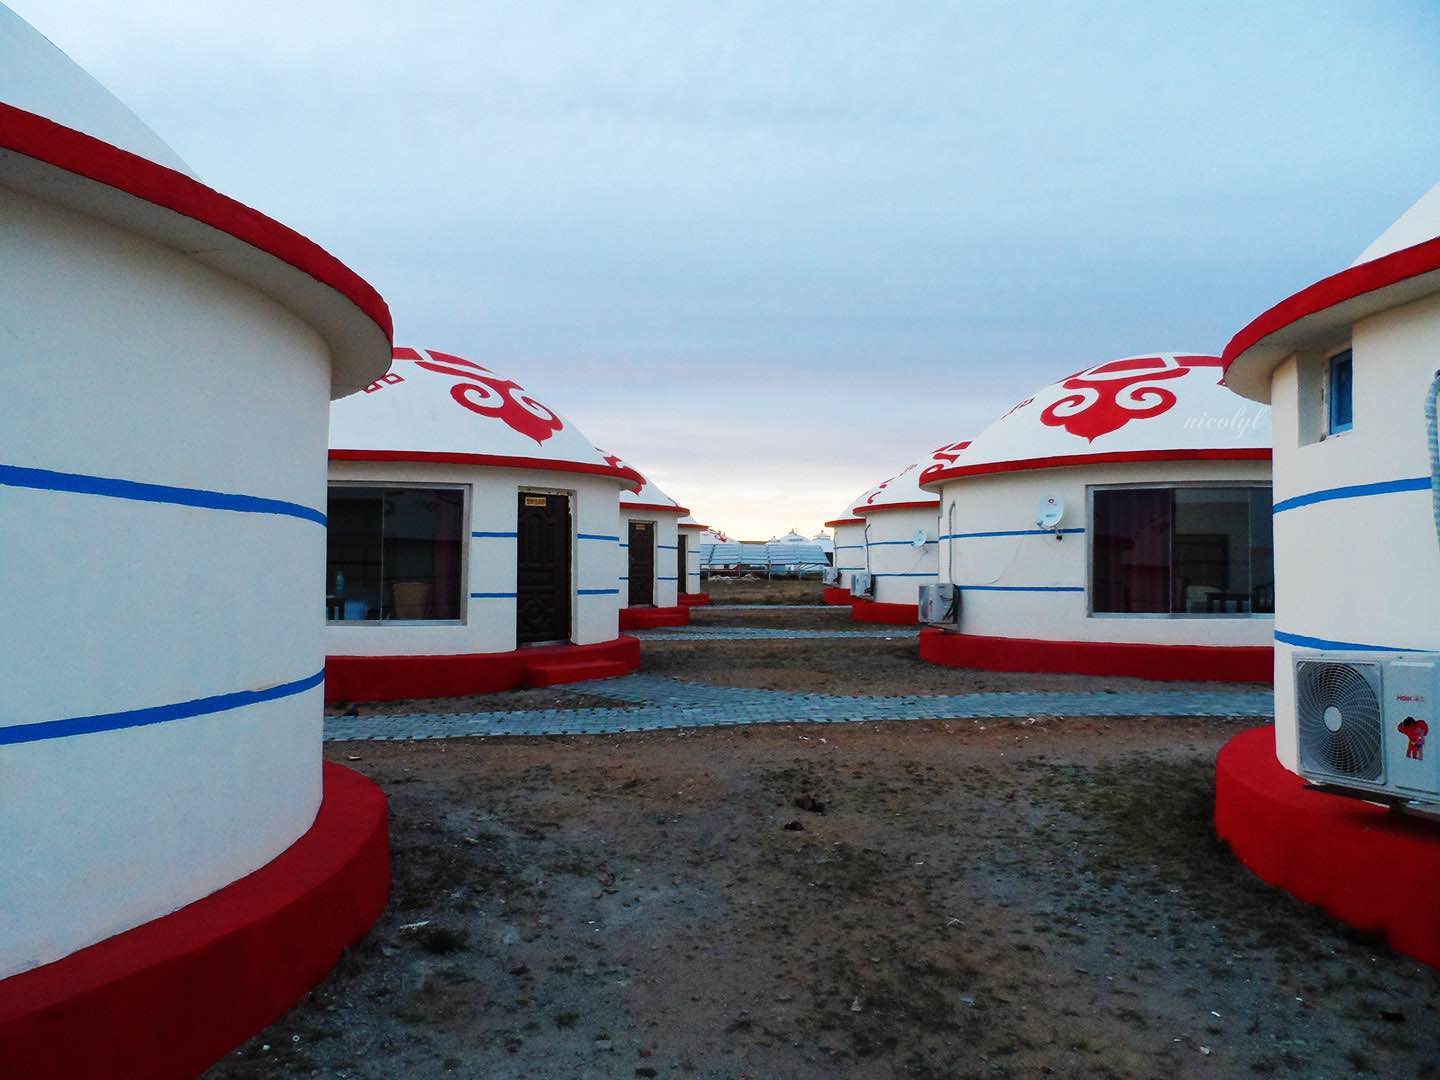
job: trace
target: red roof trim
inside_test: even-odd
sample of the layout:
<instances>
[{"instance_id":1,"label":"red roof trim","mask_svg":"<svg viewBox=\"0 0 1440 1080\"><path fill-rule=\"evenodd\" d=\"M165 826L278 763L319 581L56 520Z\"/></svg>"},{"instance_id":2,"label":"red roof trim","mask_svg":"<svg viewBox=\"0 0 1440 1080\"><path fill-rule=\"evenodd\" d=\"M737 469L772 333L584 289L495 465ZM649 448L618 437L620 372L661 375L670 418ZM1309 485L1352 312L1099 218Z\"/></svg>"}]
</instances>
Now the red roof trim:
<instances>
[{"instance_id":1,"label":"red roof trim","mask_svg":"<svg viewBox=\"0 0 1440 1080\"><path fill-rule=\"evenodd\" d=\"M684 529L700 531L706 531L710 528L708 525L698 524L681 523L676 526L680 529Z\"/></svg>"},{"instance_id":2,"label":"red roof trim","mask_svg":"<svg viewBox=\"0 0 1440 1080\"><path fill-rule=\"evenodd\" d=\"M641 481L639 474L625 466L517 456L423 451L394 451L330 449L329 460L336 461L410 462L437 464L454 464L498 468L511 468L566 472L604 476L631 482Z\"/></svg>"},{"instance_id":3,"label":"red roof trim","mask_svg":"<svg viewBox=\"0 0 1440 1080\"><path fill-rule=\"evenodd\" d=\"M864 519L857 517L828 521L824 523L824 527L831 528L847 525L858 524L864 524Z\"/></svg>"},{"instance_id":4,"label":"red roof trim","mask_svg":"<svg viewBox=\"0 0 1440 1080\"><path fill-rule=\"evenodd\" d=\"M953 467L935 473L923 484L926 488L949 480L975 476L1087 465L1121 463L1232 460L1270 460L1273 452L1268 448L1237 448L1233 449L1189 449L1130 451L1117 451L1080 455L1047 457Z\"/></svg>"},{"instance_id":5,"label":"red roof trim","mask_svg":"<svg viewBox=\"0 0 1440 1080\"><path fill-rule=\"evenodd\" d=\"M855 512L859 515L870 514L885 511L909 509L938 508L940 504L940 500L931 500L910 501L858 507Z\"/></svg>"},{"instance_id":6,"label":"red roof trim","mask_svg":"<svg viewBox=\"0 0 1440 1080\"><path fill-rule=\"evenodd\" d=\"M689 509L677 505L667 504L632 503L622 501L619 508L623 511L639 511L673 513L683 516L690 513Z\"/></svg>"},{"instance_id":7,"label":"red roof trim","mask_svg":"<svg viewBox=\"0 0 1440 1080\"><path fill-rule=\"evenodd\" d=\"M389 307L373 287L320 246L286 226L180 172L23 109L0 102L0 147L100 183L224 232L292 266L346 297L381 329L387 341L393 343L393 327Z\"/></svg>"},{"instance_id":8,"label":"red roof trim","mask_svg":"<svg viewBox=\"0 0 1440 1080\"><path fill-rule=\"evenodd\" d=\"M1440 270L1440 236L1346 269L1317 282L1275 305L1256 318L1233 337L1223 352L1222 359L1226 371L1238 357L1267 337L1282 330L1307 317L1354 298L1392 286L1410 278Z\"/></svg>"}]
</instances>

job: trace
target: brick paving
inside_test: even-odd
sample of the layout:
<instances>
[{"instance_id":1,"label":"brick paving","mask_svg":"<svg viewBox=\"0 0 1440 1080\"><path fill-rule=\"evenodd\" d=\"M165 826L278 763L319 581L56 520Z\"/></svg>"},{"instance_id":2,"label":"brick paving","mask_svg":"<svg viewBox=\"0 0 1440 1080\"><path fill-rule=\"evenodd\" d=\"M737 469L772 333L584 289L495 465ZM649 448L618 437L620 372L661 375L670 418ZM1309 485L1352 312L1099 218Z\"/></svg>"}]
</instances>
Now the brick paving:
<instances>
[{"instance_id":1,"label":"brick paving","mask_svg":"<svg viewBox=\"0 0 1440 1080\"><path fill-rule=\"evenodd\" d=\"M615 707L519 710L477 713L438 713L326 718L326 740L399 740L478 736L592 734L793 722L843 723L931 719L1026 718L1032 716L1160 716L1270 719L1274 712L1271 692L1220 686L1204 690L1155 690L1112 692L998 692L926 696L867 697L719 687L652 675L632 675L585 684L587 692L617 700Z\"/></svg>"},{"instance_id":2,"label":"brick paving","mask_svg":"<svg viewBox=\"0 0 1440 1080\"><path fill-rule=\"evenodd\" d=\"M827 630L730 626L692 626L628 632L642 640L747 640L770 639L865 638L912 638L918 636L918 628L900 627Z\"/></svg>"}]
</instances>

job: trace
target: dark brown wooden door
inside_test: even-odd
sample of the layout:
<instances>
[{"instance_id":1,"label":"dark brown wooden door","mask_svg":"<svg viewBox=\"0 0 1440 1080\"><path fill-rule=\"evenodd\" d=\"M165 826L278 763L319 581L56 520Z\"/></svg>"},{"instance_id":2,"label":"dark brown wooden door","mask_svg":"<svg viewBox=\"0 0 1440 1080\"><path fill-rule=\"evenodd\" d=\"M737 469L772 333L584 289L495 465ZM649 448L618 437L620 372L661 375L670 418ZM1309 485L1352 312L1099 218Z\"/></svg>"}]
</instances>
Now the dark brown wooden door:
<instances>
[{"instance_id":1,"label":"dark brown wooden door","mask_svg":"<svg viewBox=\"0 0 1440 1080\"><path fill-rule=\"evenodd\" d=\"M688 535L682 532L677 537L677 594L685 594L688 590Z\"/></svg>"},{"instance_id":2,"label":"dark brown wooden door","mask_svg":"<svg viewBox=\"0 0 1440 1080\"><path fill-rule=\"evenodd\" d=\"M654 523L631 521L628 529L629 575L628 606L654 606L655 552Z\"/></svg>"},{"instance_id":3,"label":"dark brown wooden door","mask_svg":"<svg viewBox=\"0 0 1440 1080\"><path fill-rule=\"evenodd\" d=\"M569 498L563 495L522 492L518 496L517 549L517 640L520 644L568 640L571 632L571 530Z\"/></svg>"}]
</instances>

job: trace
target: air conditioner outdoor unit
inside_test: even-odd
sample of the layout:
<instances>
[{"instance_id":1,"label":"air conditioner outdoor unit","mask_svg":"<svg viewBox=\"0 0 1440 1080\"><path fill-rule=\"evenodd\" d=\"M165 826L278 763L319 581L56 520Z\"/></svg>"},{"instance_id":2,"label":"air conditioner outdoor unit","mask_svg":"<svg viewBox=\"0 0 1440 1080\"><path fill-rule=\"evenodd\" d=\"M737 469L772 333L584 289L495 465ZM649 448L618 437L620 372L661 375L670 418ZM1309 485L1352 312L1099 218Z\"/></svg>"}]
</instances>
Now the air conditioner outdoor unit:
<instances>
[{"instance_id":1,"label":"air conditioner outdoor unit","mask_svg":"<svg viewBox=\"0 0 1440 1080\"><path fill-rule=\"evenodd\" d=\"M873 576L867 572L854 572L851 579L850 592L853 597L866 598L873 598L874 588Z\"/></svg>"},{"instance_id":2,"label":"air conditioner outdoor unit","mask_svg":"<svg viewBox=\"0 0 1440 1080\"><path fill-rule=\"evenodd\" d=\"M921 585L919 592L919 621L924 624L946 626L955 626L959 624L961 605L961 592L955 585L947 583Z\"/></svg>"},{"instance_id":3,"label":"air conditioner outdoor unit","mask_svg":"<svg viewBox=\"0 0 1440 1080\"><path fill-rule=\"evenodd\" d=\"M841 583L841 571L833 567L828 567L822 571L822 582L827 586L839 586Z\"/></svg>"},{"instance_id":4,"label":"air conditioner outdoor unit","mask_svg":"<svg viewBox=\"0 0 1440 1080\"><path fill-rule=\"evenodd\" d=\"M1359 657L1348 653L1297 655L1294 666L1300 775L1328 790L1433 813L1440 810L1440 750L1433 748L1426 757L1427 736L1440 722L1440 660L1407 654Z\"/></svg>"}]
</instances>

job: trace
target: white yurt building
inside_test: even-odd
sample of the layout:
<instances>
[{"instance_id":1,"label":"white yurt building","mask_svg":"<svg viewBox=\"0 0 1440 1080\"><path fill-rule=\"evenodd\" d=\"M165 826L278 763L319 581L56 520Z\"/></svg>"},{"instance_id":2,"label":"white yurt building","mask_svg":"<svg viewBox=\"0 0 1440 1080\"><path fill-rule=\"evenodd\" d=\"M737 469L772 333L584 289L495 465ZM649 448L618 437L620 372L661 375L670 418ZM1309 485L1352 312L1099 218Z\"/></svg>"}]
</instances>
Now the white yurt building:
<instances>
[{"instance_id":1,"label":"white yurt building","mask_svg":"<svg viewBox=\"0 0 1440 1080\"><path fill-rule=\"evenodd\" d=\"M1440 802L1440 755L1432 749L1440 716L1440 456L1436 417L1440 370L1440 189L1437 185L1374 241L1352 265L1278 303L1237 333L1224 352L1226 382L1236 393L1271 406L1274 419L1274 529L1276 566L1275 725L1242 733L1224 747L1217 762L1216 830L1256 874L1366 931L1382 930L1396 949L1440 967L1440 831L1379 804L1434 810ZM1304 781L1366 800L1321 793Z\"/></svg>"},{"instance_id":2,"label":"white yurt building","mask_svg":"<svg viewBox=\"0 0 1440 1080\"><path fill-rule=\"evenodd\" d=\"M641 483L620 492L621 546L625 556L625 570L620 580L623 602L620 617L623 630L687 625L690 620L689 607L680 603L679 595L688 560L689 537L678 528L678 522L690 513L664 493L654 482L642 477Z\"/></svg>"},{"instance_id":3,"label":"white yurt building","mask_svg":"<svg viewBox=\"0 0 1440 1080\"><path fill-rule=\"evenodd\" d=\"M480 364L447 352L397 347L389 373L331 408L328 558L326 572L327 699L348 702L448 696L554 684L627 673L639 665L639 642L619 633L623 555L617 492L642 480L619 460L600 453L575 426L516 382Z\"/></svg>"},{"instance_id":4,"label":"white yurt building","mask_svg":"<svg viewBox=\"0 0 1440 1080\"><path fill-rule=\"evenodd\" d=\"M688 607L708 605L712 599L703 590L701 574L701 552L702 544L720 542L706 538L717 536L710 527L699 522L692 515L686 514L677 521L678 542L680 549L680 560L685 568L685 578L678 599L680 604Z\"/></svg>"},{"instance_id":5,"label":"white yurt building","mask_svg":"<svg viewBox=\"0 0 1440 1080\"><path fill-rule=\"evenodd\" d=\"M375 290L331 255L289 228L209 188L138 118L27 23L0 5L0 317L5 339L4 423L0 423L0 586L7 614L0 635L7 676L0 683L0 913L0 1076L114 1076L195 1075L292 1004L380 914L389 882L384 796L358 773L321 764L323 649L315 610L325 537L324 446L328 403L377 379L389 363L390 313Z\"/></svg>"},{"instance_id":6,"label":"white yurt building","mask_svg":"<svg viewBox=\"0 0 1440 1080\"><path fill-rule=\"evenodd\" d=\"M856 505L854 514L862 520L863 560L871 581L868 595L862 595L852 586L852 617L858 621L893 624L915 624L918 620L918 594L921 586L936 583L938 575L939 497L919 487L920 472L931 463L927 461L914 464L868 492Z\"/></svg>"},{"instance_id":7,"label":"white yurt building","mask_svg":"<svg viewBox=\"0 0 1440 1080\"><path fill-rule=\"evenodd\" d=\"M823 599L827 605L849 605L852 601L850 590L853 573L866 571L864 537L865 520L857 515L856 508L874 489L868 489L848 505L840 516L823 524L832 531L831 562L834 584L824 588Z\"/></svg>"},{"instance_id":8,"label":"white yurt building","mask_svg":"<svg viewBox=\"0 0 1440 1080\"><path fill-rule=\"evenodd\" d=\"M1275 582L1270 535L1270 410L1238 399L1222 385L1220 359L1196 354L1154 353L1101 363L1046 387L1019 403L962 448L940 450L919 477L921 488L940 495L939 583L953 585L958 597L943 625L921 630L921 657L937 664L999 670L1125 675L1162 679L1269 680Z\"/></svg>"}]
</instances>

